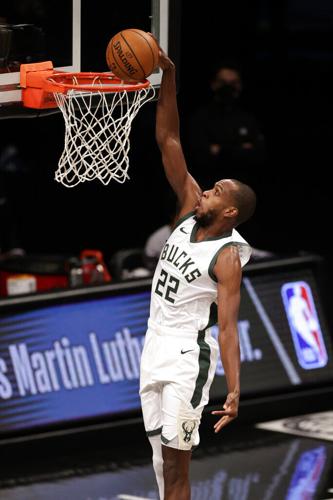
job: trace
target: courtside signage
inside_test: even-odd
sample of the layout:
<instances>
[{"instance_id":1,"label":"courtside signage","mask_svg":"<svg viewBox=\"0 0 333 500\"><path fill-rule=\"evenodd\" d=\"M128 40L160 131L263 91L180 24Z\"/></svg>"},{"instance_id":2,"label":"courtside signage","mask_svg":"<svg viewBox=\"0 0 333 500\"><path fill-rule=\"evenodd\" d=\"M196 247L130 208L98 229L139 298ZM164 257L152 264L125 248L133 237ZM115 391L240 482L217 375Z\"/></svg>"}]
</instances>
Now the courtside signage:
<instances>
[{"instance_id":1,"label":"courtside signage","mask_svg":"<svg viewBox=\"0 0 333 500\"><path fill-rule=\"evenodd\" d=\"M45 303L41 305L31 304L31 308L0 313L0 436L23 430L29 432L37 428L59 428L80 422L91 423L140 412L139 383L140 361L150 308L150 286L136 290L132 288L120 290L117 295L103 296L77 297L74 302ZM243 280L238 327L241 358L241 386L243 396L257 397L270 391L277 392L333 380L333 365L332 344L316 291L316 283L312 274L305 270L254 276ZM304 328L299 325L292 330L292 297L299 291L312 313L312 320L307 320L314 333L309 340ZM219 360L210 394L212 402L224 400L227 389L223 366ZM186 356L187 346L180 346L179 356ZM217 339L220 330L214 326L211 333Z\"/></svg>"}]
</instances>

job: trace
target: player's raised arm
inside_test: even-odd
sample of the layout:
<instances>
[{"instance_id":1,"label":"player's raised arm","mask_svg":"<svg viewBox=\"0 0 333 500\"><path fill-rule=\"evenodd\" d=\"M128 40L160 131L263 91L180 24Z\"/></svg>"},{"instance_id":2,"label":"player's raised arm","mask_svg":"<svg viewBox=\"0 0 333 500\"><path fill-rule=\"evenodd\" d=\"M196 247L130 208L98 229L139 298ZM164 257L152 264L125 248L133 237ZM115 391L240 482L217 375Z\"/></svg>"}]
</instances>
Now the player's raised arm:
<instances>
[{"instance_id":1,"label":"player's raised arm","mask_svg":"<svg viewBox=\"0 0 333 500\"><path fill-rule=\"evenodd\" d=\"M156 124L156 139L162 155L162 159L166 175L169 182L177 196L181 207L180 215L190 211L195 207L201 194L201 190L197 183L189 173L187 167L180 140L179 123L179 118L176 93L175 65L161 49L160 54L159 64L163 72L161 86L157 105Z\"/></svg>"}]
</instances>

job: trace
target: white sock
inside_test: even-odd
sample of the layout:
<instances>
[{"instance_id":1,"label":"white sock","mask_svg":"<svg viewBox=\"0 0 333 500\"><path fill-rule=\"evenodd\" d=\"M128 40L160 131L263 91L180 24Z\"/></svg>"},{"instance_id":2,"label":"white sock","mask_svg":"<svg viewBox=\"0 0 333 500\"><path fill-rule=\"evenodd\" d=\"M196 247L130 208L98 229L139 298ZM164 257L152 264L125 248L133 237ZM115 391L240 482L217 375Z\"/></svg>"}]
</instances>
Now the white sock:
<instances>
[{"instance_id":1,"label":"white sock","mask_svg":"<svg viewBox=\"0 0 333 500\"><path fill-rule=\"evenodd\" d=\"M153 453L153 465L155 473L156 479L158 485L160 500L164 500L164 488L163 467L162 446L161 442L161 438L160 433L159 435L151 436L149 438L150 443L152 447Z\"/></svg>"}]
</instances>

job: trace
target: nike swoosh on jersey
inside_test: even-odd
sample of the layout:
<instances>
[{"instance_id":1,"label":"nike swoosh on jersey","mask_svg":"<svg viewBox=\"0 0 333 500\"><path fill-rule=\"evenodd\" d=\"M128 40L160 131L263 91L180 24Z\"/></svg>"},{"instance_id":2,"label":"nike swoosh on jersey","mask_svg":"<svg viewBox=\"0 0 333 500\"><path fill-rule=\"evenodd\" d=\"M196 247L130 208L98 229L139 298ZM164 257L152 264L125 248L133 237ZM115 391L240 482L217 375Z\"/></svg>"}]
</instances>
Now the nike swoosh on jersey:
<instances>
[{"instance_id":1,"label":"nike swoosh on jersey","mask_svg":"<svg viewBox=\"0 0 333 500\"><path fill-rule=\"evenodd\" d=\"M191 350L187 350L185 351L181 350L181 354L184 354L192 351L195 349L189 349Z\"/></svg>"},{"instance_id":2,"label":"nike swoosh on jersey","mask_svg":"<svg viewBox=\"0 0 333 500\"><path fill-rule=\"evenodd\" d=\"M189 234L189 233L185 231L183 227L181 227L180 230L182 232L185 234Z\"/></svg>"}]
</instances>

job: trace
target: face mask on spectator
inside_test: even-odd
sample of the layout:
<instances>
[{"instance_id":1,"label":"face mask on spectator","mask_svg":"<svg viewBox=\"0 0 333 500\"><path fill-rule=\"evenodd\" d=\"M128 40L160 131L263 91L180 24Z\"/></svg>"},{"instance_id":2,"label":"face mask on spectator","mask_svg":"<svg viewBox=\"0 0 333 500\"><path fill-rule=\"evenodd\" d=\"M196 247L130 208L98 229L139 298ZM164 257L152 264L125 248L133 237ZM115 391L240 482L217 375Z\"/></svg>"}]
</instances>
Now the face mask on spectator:
<instances>
[{"instance_id":1,"label":"face mask on spectator","mask_svg":"<svg viewBox=\"0 0 333 500\"><path fill-rule=\"evenodd\" d=\"M239 96L239 92L237 88L233 85L228 83L224 83L215 91L215 95L218 102L225 106L229 106L234 104L237 100Z\"/></svg>"}]
</instances>

